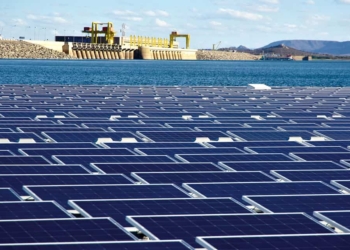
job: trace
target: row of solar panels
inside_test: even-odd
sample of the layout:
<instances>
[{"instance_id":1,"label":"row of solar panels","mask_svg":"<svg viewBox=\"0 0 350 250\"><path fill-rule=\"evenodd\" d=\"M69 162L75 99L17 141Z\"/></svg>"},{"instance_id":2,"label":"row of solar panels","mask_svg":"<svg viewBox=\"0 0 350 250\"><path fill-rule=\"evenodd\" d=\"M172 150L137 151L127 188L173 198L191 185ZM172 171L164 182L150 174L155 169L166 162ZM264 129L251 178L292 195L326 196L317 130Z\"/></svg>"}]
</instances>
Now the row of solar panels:
<instances>
[{"instance_id":1,"label":"row of solar panels","mask_svg":"<svg viewBox=\"0 0 350 250\"><path fill-rule=\"evenodd\" d=\"M242 88L145 88L81 86L72 87L50 86L2 86L0 93L0 182L0 247L47 249L188 249L204 247L210 249L310 249L349 249L350 221L350 171L350 129L347 108L349 88L279 88L264 92Z\"/></svg>"}]
</instances>

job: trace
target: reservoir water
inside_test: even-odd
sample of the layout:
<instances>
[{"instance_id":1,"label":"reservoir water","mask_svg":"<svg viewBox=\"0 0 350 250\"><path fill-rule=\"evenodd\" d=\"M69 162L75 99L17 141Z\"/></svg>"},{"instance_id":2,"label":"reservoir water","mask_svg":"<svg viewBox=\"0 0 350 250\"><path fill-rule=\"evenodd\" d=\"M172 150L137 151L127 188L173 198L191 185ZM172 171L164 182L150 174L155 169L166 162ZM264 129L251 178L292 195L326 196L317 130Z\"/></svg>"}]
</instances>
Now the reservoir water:
<instances>
[{"instance_id":1,"label":"reservoir water","mask_svg":"<svg viewBox=\"0 0 350 250\"><path fill-rule=\"evenodd\" d=\"M73 84L114 85L147 85L170 86L176 85L203 86L244 86L250 83L263 83L273 86L322 86L326 87L337 86L350 86L350 61L322 61L300 62L258 61L140 61L99 61L63 60L0 60L0 84Z\"/></svg>"}]
</instances>

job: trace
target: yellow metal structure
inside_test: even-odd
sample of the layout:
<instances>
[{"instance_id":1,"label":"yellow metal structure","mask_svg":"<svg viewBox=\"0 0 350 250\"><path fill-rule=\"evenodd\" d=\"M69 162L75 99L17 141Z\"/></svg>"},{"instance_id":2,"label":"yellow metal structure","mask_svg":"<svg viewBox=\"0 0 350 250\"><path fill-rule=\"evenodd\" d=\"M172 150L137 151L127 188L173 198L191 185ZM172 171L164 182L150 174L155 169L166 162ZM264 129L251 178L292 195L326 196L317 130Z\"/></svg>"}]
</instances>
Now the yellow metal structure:
<instances>
[{"instance_id":1,"label":"yellow metal structure","mask_svg":"<svg viewBox=\"0 0 350 250\"><path fill-rule=\"evenodd\" d=\"M152 47L169 48L169 41L170 40L166 39L151 37L146 37L138 36L138 37L131 35L130 38L130 46L141 46Z\"/></svg>"},{"instance_id":2,"label":"yellow metal structure","mask_svg":"<svg viewBox=\"0 0 350 250\"><path fill-rule=\"evenodd\" d=\"M175 31L173 31L170 35L170 48L173 48L174 46L174 41L175 41L177 37L182 37L186 38L186 49L189 49L190 47L190 35L188 34L179 34Z\"/></svg>"},{"instance_id":3,"label":"yellow metal structure","mask_svg":"<svg viewBox=\"0 0 350 250\"><path fill-rule=\"evenodd\" d=\"M96 44L98 43L98 36L99 34L103 34L105 35L106 41L108 44L113 45L114 43L114 39L116 32L115 32L113 27L113 23L109 22L107 23L103 23L93 22L92 25L91 29L88 29L84 28L83 33L87 33L91 34L91 43ZM98 25L107 25L100 30L98 29Z\"/></svg>"}]
</instances>

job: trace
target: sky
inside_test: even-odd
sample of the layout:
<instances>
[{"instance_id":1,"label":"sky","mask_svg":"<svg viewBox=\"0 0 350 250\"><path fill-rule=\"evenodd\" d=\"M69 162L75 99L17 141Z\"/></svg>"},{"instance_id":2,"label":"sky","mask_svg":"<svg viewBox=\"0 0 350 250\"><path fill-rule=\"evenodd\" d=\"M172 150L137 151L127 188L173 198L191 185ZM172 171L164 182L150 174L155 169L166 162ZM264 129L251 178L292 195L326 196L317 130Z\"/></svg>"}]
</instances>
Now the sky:
<instances>
[{"instance_id":1,"label":"sky","mask_svg":"<svg viewBox=\"0 0 350 250\"><path fill-rule=\"evenodd\" d=\"M91 22L113 22L115 29L119 32L124 23L126 27L126 36L134 35L151 37L168 38L172 30L191 35L191 48L198 49L210 48L221 41L220 47L226 47L243 45L252 48L259 48L277 40L296 39L329 40L344 41L350 40L350 0L177 0L173 1L167 0L105 0L101 1L81 0L61 0L57 1L47 0L0 0L0 33L3 38L13 38L17 39L21 36L27 39L54 40L54 35L74 35L79 36L83 27L91 26ZM184 40L179 39L181 48L186 44Z\"/></svg>"}]
</instances>

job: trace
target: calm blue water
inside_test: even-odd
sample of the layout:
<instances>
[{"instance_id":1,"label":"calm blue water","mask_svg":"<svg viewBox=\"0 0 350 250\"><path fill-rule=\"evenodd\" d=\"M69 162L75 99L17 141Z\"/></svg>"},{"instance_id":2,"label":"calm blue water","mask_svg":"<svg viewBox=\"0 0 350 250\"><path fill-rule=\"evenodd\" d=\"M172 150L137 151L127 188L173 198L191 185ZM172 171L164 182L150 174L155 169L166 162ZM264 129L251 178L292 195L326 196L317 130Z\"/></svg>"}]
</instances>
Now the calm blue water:
<instances>
[{"instance_id":1,"label":"calm blue water","mask_svg":"<svg viewBox=\"0 0 350 250\"><path fill-rule=\"evenodd\" d=\"M350 61L330 61L294 62L240 61L97 61L45 60L0 60L0 84L95 84L108 85L112 84L129 85L186 85L197 86L201 85L234 86L244 86L250 83L263 83L274 86L350 86Z\"/></svg>"}]
</instances>

